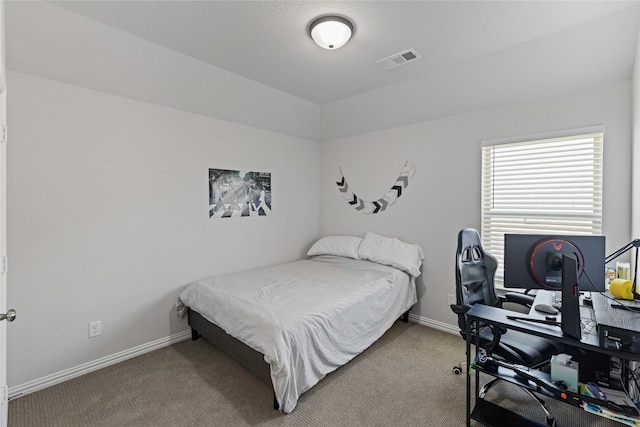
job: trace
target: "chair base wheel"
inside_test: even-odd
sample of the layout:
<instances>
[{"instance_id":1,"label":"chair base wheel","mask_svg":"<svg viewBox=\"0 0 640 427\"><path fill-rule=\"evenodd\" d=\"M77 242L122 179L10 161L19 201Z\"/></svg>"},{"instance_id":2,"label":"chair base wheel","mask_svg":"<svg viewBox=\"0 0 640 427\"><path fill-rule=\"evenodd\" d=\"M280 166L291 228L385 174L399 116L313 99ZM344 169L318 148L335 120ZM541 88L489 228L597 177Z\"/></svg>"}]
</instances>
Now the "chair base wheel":
<instances>
[{"instance_id":1,"label":"chair base wheel","mask_svg":"<svg viewBox=\"0 0 640 427\"><path fill-rule=\"evenodd\" d=\"M455 375L461 375L463 372L464 371L464 367L466 367L466 361L462 361L457 364L453 366L452 371Z\"/></svg>"}]
</instances>

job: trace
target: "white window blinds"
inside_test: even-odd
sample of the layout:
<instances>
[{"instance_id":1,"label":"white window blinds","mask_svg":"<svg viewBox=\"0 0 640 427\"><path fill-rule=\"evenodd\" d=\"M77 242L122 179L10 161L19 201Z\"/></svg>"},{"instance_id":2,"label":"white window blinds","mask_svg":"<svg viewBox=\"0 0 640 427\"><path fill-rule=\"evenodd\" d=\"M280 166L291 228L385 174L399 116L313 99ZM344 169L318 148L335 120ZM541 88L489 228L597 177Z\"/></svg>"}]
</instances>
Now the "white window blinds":
<instances>
[{"instance_id":1,"label":"white window blinds","mask_svg":"<svg viewBox=\"0 0 640 427\"><path fill-rule=\"evenodd\" d=\"M602 231L602 182L603 132L521 142L482 146L482 225L481 233L484 248L499 259L497 275L498 282L502 279L504 233L572 235L600 235Z\"/></svg>"}]
</instances>

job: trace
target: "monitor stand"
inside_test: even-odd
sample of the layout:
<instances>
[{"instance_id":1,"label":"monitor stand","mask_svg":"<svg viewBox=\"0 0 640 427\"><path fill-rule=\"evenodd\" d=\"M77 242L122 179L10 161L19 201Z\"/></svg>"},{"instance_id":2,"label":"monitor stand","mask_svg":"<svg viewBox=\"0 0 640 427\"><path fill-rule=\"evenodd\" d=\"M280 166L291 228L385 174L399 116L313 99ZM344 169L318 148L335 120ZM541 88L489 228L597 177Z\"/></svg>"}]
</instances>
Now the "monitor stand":
<instances>
[{"instance_id":1,"label":"monitor stand","mask_svg":"<svg viewBox=\"0 0 640 427\"><path fill-rule=\"evenodd\" d=\"M578 263L575 256L566 253L562 255L562 292L561 329L564 335L580 340L581 336L580 309L579 304L578 275Z\"/></svg>"}]
</instances>

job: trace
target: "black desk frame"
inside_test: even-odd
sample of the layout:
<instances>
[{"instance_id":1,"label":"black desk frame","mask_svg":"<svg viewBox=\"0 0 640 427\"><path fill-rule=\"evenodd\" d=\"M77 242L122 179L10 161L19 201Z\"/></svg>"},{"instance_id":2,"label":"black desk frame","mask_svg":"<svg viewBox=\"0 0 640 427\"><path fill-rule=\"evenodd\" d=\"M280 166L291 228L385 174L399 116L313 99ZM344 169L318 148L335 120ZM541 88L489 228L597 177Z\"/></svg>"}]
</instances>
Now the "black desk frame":
<instances>
[{"instance_id":1,"label":"black desk frame","mask_svg":"<svg viewBox=\"0 0 640 427\"><path fill-rule=\"evenodd\" d=\"M475 334L475 343L472 337L472 331L481 324L494 325L549 339L559 343L628 360L640 360L640 355L600 347L597 336L593 334L583 334L582 340L578 340L564 336L558 327L508 319L507 316L523 316L519 313L480 304L476 304L466 313L467 319L467 336L466 345L467 367L471 367L471 363L479 348L479 334ZM479 398L480 382L480 370L475 368L475 400L473 412L471 406L471 373L467 372L467 379L466 426L470 427L472 418L485 424L487 420L480 419L481 411L501 410L500 417L508 414L518 417L519 425L528 426L545 427L545 425L522 417L496 405ZM565 391L566 399L561 399L514 375L498 371L498 373L487 373L490 375L529 389L534 392L559 400L562 400L575 406L579 406L581 401L589 401L597 404L598 400L581 395ZM473 343L476 350L472 355L471 349Z\"/></svg>"}]
</instances>

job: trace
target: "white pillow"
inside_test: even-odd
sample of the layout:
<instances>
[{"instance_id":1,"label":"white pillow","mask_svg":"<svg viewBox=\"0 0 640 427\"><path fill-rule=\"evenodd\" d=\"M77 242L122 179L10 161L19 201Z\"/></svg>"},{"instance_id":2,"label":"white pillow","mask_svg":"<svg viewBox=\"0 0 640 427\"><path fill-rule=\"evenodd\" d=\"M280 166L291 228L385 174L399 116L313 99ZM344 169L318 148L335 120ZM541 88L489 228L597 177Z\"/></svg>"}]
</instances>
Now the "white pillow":
<instances>
[{"instance_id":1,"label":"white pillow","mask_svg":"<svg viewBox=\"0 0 640 427\"><path fill-rule=\"evenodd\" d=\"M360 259L367 260L394 267L406 272L414 277L420 276L420 267L424 258L423 251L419 245L406 243L396 238L391 238L367 232L359 247L359 255Z\"/></svg>"},{"instance_id":2,"label":"white pillow","mask_svg":"<svg viewBox=\"0 0 640 427\"><path fill-rule=\"evenodd\" d=\"M361 237L351 236L326 236L321 238L316 242L312 246L307 253L308 256L323 255L333 255L352 258L359 259L358 252L359 245L363 239Z\"/></svg>"}]
</instances>

